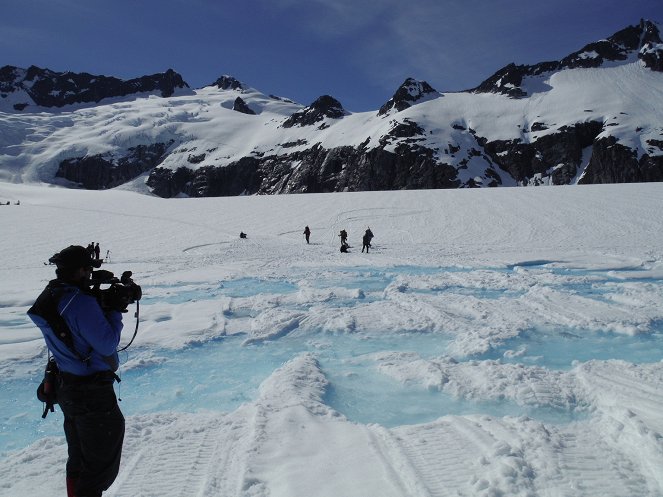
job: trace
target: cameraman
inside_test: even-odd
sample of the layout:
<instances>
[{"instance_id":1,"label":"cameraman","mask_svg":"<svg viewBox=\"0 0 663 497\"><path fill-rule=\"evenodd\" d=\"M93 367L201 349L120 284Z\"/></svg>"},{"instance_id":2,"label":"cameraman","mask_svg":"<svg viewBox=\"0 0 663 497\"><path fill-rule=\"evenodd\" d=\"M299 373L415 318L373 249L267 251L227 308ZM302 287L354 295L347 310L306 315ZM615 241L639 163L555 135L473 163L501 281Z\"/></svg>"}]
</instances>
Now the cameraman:
<instances>
[{"instance_id":1,"label":"cameraman","mask_svg":"<svg viewBox=\"0 0 663 497\"><path fill-rule=\"evenodd\" d=\"M68 458L66 466L67 497L101 497L103 491L109 488L118 474L125 429L125 420L119 408L112 383L119 379L115 373L119 364L117 350L123 325L121 310L104 310L89 287L93 267L100 267L101 261L92 258L84 247L71 245L49 259L57 266L56 278L50 282L28 312L29 316L42 332L48 348L53 355L60 370L57 392L57 400L64 415L64 430L68 446Z\"/></svg>"}]
</instances>

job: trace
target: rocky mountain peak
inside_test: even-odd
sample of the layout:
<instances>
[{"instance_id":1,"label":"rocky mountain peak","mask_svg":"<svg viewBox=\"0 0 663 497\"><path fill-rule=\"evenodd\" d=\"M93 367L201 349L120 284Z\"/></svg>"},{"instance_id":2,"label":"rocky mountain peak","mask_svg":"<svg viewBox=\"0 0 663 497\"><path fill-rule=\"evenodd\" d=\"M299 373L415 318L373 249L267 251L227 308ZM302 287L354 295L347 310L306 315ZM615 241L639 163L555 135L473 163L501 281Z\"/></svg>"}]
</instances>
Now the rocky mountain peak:
<instances>
[{"instance_id":1,"label":"rocky mountain peak","mask_svg":"<svg viewBox=\"0 0 663 497\"><path fill-rule=\"evenodd\" d=\"M404 82L397 90L390 100L385 103L379 110L378 115L382 115L386 114L394 107L397 111L401 111L409 107L416 102L427 96L440 94L426 82L416 80L412 78L407 78Z\"/></svg>"},{"instance_id":2,"label":"rocky mountain peak","mask_svg":"<svg viewBox=\"0 0 663 497\"><path fill-rule=\"evenodd\" d=\"M244 90L245 86L238 80L231 76L223 75L215 81L212 85L216 86L220 89L225 90Z\"/></svg>"},{"instance_id":3,"label":"rocky mountain peak","mask_svg":"<svg viewBox=\"0 0 663 497\"><path fill-rule=\"evenodd\" d=\"M522 87L524 78L567 69L600 67L607 61L615 62L626 61L635 53L645 66L655 71L663 71L663 47L658 26L651 21L641 20L640 25L626 27L608 38L591 43L558 61L543 62L535 65L517 65L512 63L499 70L493 75L471 91L479 93L486 92L500 93L515 98L526 97L527 93Z\"/></svg>"},{"instance_id":4,"label":"rocky mountain peak","mask_svg":"<svg viewBox=\"0 0 663 497\"><path fill-rule=\"evenodd\" d=\"M283 123L282 127L289 128L295 126L308 126L324 120L325 118L338 119L344 116L346 112L340 102L334 98L328 95L323 95L317 99L310 105L292 115Z\"/></svg>"},{"instance_id":5,"label":"rocky mountain peak","mask_svg":"<svg viewBox=\"0 0 663 497\"><path fill-rule=\"evenodd\" d=\"M643 62L646 67L658 72L663 72L663 42L661 36L661 32L658 26L654 22L641 20L641 33L642 31L641 45L638 56Z\"/></svg>"},{"instance_id":6,"label":"rocky mountain peak","mask_svg":"<svg viewBox=\"0 0 663 497\"><path fill-rule=\"evenodd\" d=\"M170 69L163 73L159 73L129 80L125 80L101 75L92 75L88 73L57 72L32 65L27 70L11 66L0 67L0 99L8 98L12 93L16 98L25 100L13 104L14 110L20 111L31 105L46 107L61 107L67 105L81 103L97 103L106 98L126 96L139 93L157 93L163 97L169 97L179 88L189 87L179 74Z\"/></svg>"}]
</instances>

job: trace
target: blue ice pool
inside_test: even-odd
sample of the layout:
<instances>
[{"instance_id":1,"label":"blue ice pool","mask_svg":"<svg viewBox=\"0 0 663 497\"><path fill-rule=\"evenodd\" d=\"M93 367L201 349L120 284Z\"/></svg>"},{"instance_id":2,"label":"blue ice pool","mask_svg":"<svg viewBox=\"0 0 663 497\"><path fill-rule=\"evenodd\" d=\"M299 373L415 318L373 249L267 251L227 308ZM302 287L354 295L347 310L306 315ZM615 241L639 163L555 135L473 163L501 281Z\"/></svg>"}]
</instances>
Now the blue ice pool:
<instances>
[{"instance_id":1,"label":"blue ice pool","mask_svg":"<svg viewBox=\"0 0 663 497\"><path fill-rule=\"evenodd\" d=\"M604 360L616 359L641 364L663 361L663 323L657 322L652 325L654 332L635 336L608 332L573 329L530 330L511 340L481 357L481 359L499 359L505 362L542 365L550 369L569 370L575 361Z\"/></svg>"},{"instance_id":2,"label":"blue ice pool","mask_svg":"<svg viewBox=\"0 0 663 497\"><path fill-rule=\"evenodd\" d=\"M180 350L145 349L140 347L140 333L135 346L122 356L123 362L138 365L120 370L123 381L118 388L123 412L128 415L169 411L190 412L206 409L228 412L257 397L259 385L284 363L304 352L314 353L331 385L323 401L353 421L364 423L378 423L388 427L427 422L448 414L525 415L548 422L564 423L585 415L577 412L552 408L526 408L507 401L473 401L454 398L416 384L403 384L379 372L373 353L388 351L413 352L426 359L446 355L450 337L440 333L416 333L393 329L332 334L315 329L291 333L271 341L243 346L244 336L224 337ZM418 294L451 292L482 300L518 298L522 295L517 289L481 288L476 278L463 287L462 273L472 273L472 268L415 267L400 266L385 268L359 268L325 269L323 278L315 278L315 272L289 275L289 279L248 277L220 282L191 283L184 286L144 286L143 306L166 302L177 306L195 300L226 297L242 299L262 294L283 295L298 292L300 283L319 288L338 287L363 290L362 297L351 298L346 295L316 304L340 311L385 298L383 290L400 277L454 273L453 285L422 290L405 288L409 298L416 299ZM498 359L502 361L542 366L551 369L570 369L575 361L619 359L635 363L657 362L663 359L663 322L651 322L650 333L634 336L568 328L530 329L480 357L457 358L461 360ZM3 378L0 438L0 452L21 448L44 436L61 436L62 413L50 414L45 421L40 418L42 406L35 398L35 390L40 378ZM611 283L610 292L620 292L614 284L639 282L638 273L588 271L544 267L549 261L533 261L509 267L481 270L507 273L517 269L527 271L548 271L561 276L570 275L569 281L555 279L555 289L601 301L608 290L603 283ZM257 309L237 307L225 315L227 320L251 318ZM26 326L27 321L20 316L0 314L0 321L15 329ZM663 287L663 282L642 274L654 291Z\"/></svg>"},{"instance_id":3,"label":"blue ice pool","mask_svg":"<svg viewBox=\"0 0 663 497\"><path fill-rule=\"evenodd\" d=\"M482 413L496 416L525 414L545 420L567 421L575 417L575 413L556 410L551 411L526 409L507 402L473 402L451 397L441 392L432 392L419 385L404 385L378 372L372 353L378 351L412 351L426 358L445 354L448 340L439 335L386 333L378 336L346 335L317 334L312 336L289 336L273 341L242 346L243 336L228 337L177 351L131 351L132 357L141 358L145 365L119 371L123 381L115 388L122 400L120 406L126 415L150 413L165 411L193 412L202 408L227 412L256 398L260 383L285 362L304 352L314 352L331 385L324 399L327 403L353 421L365 423L379 423L387 427L426 422L448 414ZM4 382L3 390L2 430L0 434L0 451L16 449L44 436L61 434L61 413L49 414L46 420L40 420L41 406L34 394L39 377Z\"/></svg>"}]
</instances>

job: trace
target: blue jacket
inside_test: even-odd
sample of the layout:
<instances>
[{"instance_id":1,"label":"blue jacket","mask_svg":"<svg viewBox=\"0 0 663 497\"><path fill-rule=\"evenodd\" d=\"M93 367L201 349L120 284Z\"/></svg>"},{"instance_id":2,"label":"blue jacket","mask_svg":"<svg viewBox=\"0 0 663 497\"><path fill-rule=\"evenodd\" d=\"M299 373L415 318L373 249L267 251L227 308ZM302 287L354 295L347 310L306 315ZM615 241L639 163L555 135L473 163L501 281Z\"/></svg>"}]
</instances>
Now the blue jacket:
<instances>
[{"instance_id":1,"label":"blue jacket","mask_svg":"<svg viewBox=\"0 0 663 497\"><path fill-rule=\"evenodd\" d=\"M72 285L65 285L58 288L57 311L64 319L71 332L76 353L57 337L49 324L42 316L28 312L30 318L40 328L49 349L53 355L60 370L75 375L85 376L104 371L116 371L119 365L117 350L123 326L121 312L117 311L104 312L95 297Z\"/></svg>"}]
</instances>

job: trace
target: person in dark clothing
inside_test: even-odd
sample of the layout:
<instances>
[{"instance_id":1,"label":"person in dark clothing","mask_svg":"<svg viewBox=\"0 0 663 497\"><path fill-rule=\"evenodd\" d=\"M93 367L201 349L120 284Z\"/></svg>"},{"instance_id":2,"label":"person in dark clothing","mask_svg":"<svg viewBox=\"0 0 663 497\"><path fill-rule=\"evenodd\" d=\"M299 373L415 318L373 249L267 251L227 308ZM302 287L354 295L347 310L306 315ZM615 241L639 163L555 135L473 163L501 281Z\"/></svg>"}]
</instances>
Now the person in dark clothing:
<instances>
[{"instance_id":1,"label":"person in dark clothing","mask_svg":"<svg viewBox=\"0 0 663 497\"><path fill-rule=\"evenodd\" d=\"M307 244L309 244L309 241L311 232L308 225L307 225L304 230L303 235L304 233Z\"/></svg>"},{"instance_id":2,"label":"person in dark clothing","mask_svg":"<svg viewBox=\"0 0 663 497\"><path fill-rule=\"evenodd\" d=\"M57 399L64 416L64 430L68 447L68 458L66 466L67 497L101 497L103 492L109 488L118 475L125 430L125 420L119 408L112 383L118 379L115 373L119 365L117 350L123 326L120 310L104 310L89 289L92 268L101 266L101 261L92 258L86 248L81 246L69 246L48 260L56 265L56 279L50 281L28 313L32 321L39 327L60 371L57 387Z\"/></svg>"},{"instance_id":3,"label":"person in dark clothing","mask_svg":"<svg viewBox=\"0 0 663 497\"><path fill-rule=\"evenodd\" d=\"M364 248L366 248L366 252L368 253L368 251L371 246L371 242L374 236L370 228L371 227L367 227L367 230L366 230L362 240L363 242L362 253Z\"/></svg>"},{"instance_id":4,"label":"person in dark clothing","mask_svg":"<svg viewBox=\"0 0 663 497\"><path fill-rule=\"evenodd\" d=\"M370 244L370 237L366 234L365 233L362 239L362 252L363 254L365 248L366 252L367 253L369 252Z\"/></svg>"},{"instance_id":5,"label":"person in dark clothing","mask_svg":"<svg viewBox=\"0 0 663 497\"><path fill-rule=\"evenodd\" d=\"M247 234L243 232L240 232L240 238L244 239L247 238Z\"/></svg>"},{"instance_id":6,"label":"person in dark clothing","mask_svg":"<svg viewBox=\"0 0 663 497\"><path fill-rule=\"evenodd\" d=\"M342 246L345 242L347 245L347 235L348 237L346 230L345 231L344 229L340 231L339 236L341 240L341 244Z\"/></svg>"},{"instance_id":7,"label":"person in dark clothing","mask_svg":"<svg viewBox=\"0 0 663 497\"><path fill-rule=\"evenodd\" d=\"M344 253L348 253L349 252L348 250L349 246L346 241L341 243L340 252Z\"/></svg>"},{"instance_id":8,"label":"person in dark clothing","mask_svg":"<svg viewBox=\"0 0 663 497\"><path fill-rule=\"evenodd\" d=\"M100 247L98 241L95 245L94 249L95 259L98 260L100 259Z\"/></svg>"},{"instance_id":9,"label":"person in dark clothing","mask_svg":"<svg viewBox=\"0 0 663 497\"><path fill-rule=\"evenodd\" d=\"M371 246L371 241L373 237L374 237L372 232L369 227L368 227L362 239L362 252L363 254L365 248L367 253L368 253L369 249Z\"/></svg>"}]
</instances>

